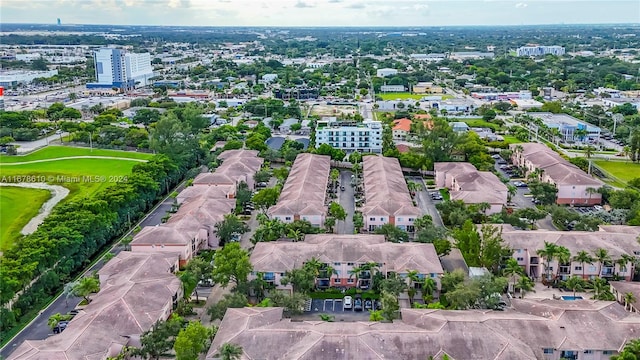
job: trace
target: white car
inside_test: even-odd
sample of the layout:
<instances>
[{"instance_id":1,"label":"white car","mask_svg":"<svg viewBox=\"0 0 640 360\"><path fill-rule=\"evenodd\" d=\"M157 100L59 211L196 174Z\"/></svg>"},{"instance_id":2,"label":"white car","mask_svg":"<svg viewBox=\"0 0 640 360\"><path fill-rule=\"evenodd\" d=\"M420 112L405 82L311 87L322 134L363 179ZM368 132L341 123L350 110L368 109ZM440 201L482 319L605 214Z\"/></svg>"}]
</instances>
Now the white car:
<instances>
[{"instance_id":1,"label":"white car","mask_svg":"<svg viewBox=\"0 0 640 360\"><path fill-rule=\"evenodd\" d=\"M346 309L351 309L353 305L353 300L351 296L345 296L343 300L343 308Z\"/></svg>"}]
</instances>

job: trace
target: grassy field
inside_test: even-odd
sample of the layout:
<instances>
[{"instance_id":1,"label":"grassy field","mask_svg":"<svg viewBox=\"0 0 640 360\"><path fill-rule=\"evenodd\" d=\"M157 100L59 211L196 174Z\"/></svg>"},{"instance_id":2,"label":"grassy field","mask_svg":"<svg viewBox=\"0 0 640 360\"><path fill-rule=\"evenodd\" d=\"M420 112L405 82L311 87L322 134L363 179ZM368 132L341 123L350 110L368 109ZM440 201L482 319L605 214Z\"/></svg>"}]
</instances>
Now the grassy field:
<instances>
[{"instance_id":1,"label":"grassy field","mask_svg":"<svg viewBox=\"0 0 640 360\"><path fill-rule=\"evenodd\" d=\"M3 251L9 248L18 236L21 229L29 222L31 218L38 214L40 207L50 198L51 194L48 190L23 188L8 186L0 186L0 250Z\"/></svg>"},{"instance_id":2,"label":"grassy field","mask_svg":"<svg viewBox=\"0 0 640 360\"><path fill-rule=\"evenodd\" d=\"M86 148L82 148L61 146L48 146L24 156L14 156L0 155L0 163L7 163L24 162L36 160L51 159L64 157L81 156L105 156L126 158L139 159L148 159L152 157L152 154L111 150L95 149L91 150Z\"/></svg>"},{"instance_id":3,"label":"grassy field","mask_svg":"<svg viewBox=\"0 0 640 360\"><path fill-rule=\"evenodd\" d=\"M396 92L384 93L380 92L375 94L384 100L395 100L400 99L404 100L409 99L419 100L424 97L433 96L441 96L443 100L448 99L453 97L451 95L443 94L442 95L438 94L414 94L407 92L402 92L400 93Z\"/></svg>"},{"instance_id":4,"label":"grassy field","mask_svg":"<svg viewBox=\"0 0 640 360\"><path fill-rule=\"evenodd\" d=\"M503 135L504 141L504 142L508 144L513 144L522 143L524 142L520 140L514 136L510 135Z\"/></svg>"},{"instance_id":5,"label":"grassy field","mask_svg":"<svg viewBox=\"0 0 640 360\"><path fill-rule=\"evenodd\" d=\"M628 181L634 178L640 177L640 164L636 163L621 161L594 161L594 164L608 172L612 175L622 181Z\"/></svg>"}]
</instances>

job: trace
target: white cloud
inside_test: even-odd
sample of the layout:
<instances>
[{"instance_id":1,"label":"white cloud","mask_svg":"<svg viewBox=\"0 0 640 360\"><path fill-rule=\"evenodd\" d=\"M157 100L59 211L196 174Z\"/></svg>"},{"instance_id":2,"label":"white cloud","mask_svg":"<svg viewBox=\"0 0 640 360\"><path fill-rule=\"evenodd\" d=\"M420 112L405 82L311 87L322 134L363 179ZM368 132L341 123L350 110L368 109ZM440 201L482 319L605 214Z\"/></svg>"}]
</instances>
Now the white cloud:
<instances>
[{"instance_id":1,"label":"white cloud","mask_svg":"<svg viewBox=\"0 0 640 360\"><path fill-rule=\"evenodd\" d=\"M514 6L517 8L525 8L529 5L525 3L518 3Z\"/></svg>"}]
</instances>

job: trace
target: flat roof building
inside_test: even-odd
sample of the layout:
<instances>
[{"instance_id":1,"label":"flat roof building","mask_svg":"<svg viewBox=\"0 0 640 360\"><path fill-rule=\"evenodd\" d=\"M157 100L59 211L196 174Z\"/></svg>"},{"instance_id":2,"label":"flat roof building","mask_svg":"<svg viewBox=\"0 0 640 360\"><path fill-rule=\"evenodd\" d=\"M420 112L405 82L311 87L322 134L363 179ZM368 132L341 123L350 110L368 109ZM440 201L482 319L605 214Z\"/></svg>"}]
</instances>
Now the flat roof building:
<instances>
[{"instance_id":1,"label":"flat roof building","mask_svg":"<svg viewBox=\"0 0 640 360\"><path fill-rule=\"evenodd\" d=\"M327 144L335 148L343 150L346 152L352 152L356 151L361 152L382 153L382 124L380 121L366 120L361 123L339 123L336 118L323 118L323 120L318 121L316 129L316 147Z\"/></svg>"},{"instance_id":2,"label":"flat roof building","mask_svg":"<svg viewBox=\"0 0 640 360\"><path fill-rule=\"evenodd\" d=\"M526 115L539 119L548 127L558 129L561 135L563 142L569 142L593 140L599 139L601 131L599 127L590 124L566 114L555 114L547 112L531 112ZM582 138L574 133L579 129L587 131L586 135Z\"/></svg>"}]
</instances>

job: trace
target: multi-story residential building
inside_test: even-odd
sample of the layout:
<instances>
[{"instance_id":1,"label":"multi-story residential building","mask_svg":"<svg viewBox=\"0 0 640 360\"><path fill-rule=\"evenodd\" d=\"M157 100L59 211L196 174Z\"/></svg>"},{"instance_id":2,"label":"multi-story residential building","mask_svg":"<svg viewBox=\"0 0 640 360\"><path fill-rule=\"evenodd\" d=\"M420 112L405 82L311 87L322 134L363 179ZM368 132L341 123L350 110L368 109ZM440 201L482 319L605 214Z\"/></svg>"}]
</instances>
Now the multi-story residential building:
<instances>
[{"instance_id":1,"label":"multi-story residential building","mask_svg":"<svg viewBox=\"0 0 640 360\"><path fill-rule=\"evenodd\" d=\"M459 311L416 309L401 309L401 319L390 322L377 322L357 321L348 323L307 320L295 321L283 317L284 308L229 308L224 317L205 359L216 360L221 348L226 342L241 346L246 359L430 359L490 359L547 360L607 360L622 349L627 341L640 330L640 316L625 312L620 304L609 302L513 299L511 311L463 310Z\"/></svg>"},{"instance_id":2,"label":"multi-story residential building","mask_svg":"<svg viewBox=\"0 0 640 360\"><path fill-rule=\"evenodd\" d=\"M121 89L130 89L141 86L145 86L149 84L149 79L154 76L149 53L126 53L124 50L112 48L103 48L94 52L95 73L96 83L87 83L87 88L110 87L115 87Z\"/></svg>"},{"instance_id":3,"label":"multi-story residential building","mask_svg":"<svg viewBox=\"0 0 640 360\"><path fill-rule=\"evenodd\" d=\"M382 153L382 122L367 119L361 123L342 123L333 118L324 118L318 122L316 128L316 148L323 144L328 144L335 148L343 150L346 152L361 152Z\"/></svg>"},{"instance_id":4,"label":"multi-story residential building","mask_svg":"<svg viewBox=\"0 0 640 360\"><path fill-rule=\"evenodd\" d=\"M519 47L516 51L517 56L521 57L522 56L542 56L550 54L552 55L561 56L565 54L565 48L561 46L553 45L555 46L527 46Z\"/></svg>"},{"instance_id":5,"label":"multi-story residential building","mask_svg":"<svg viewBox=\"0 0 640 360\"><path fill-rule=\"evenodd\" d=\"M177 252L180 256L180 266L184 265L201 250L211 248L218 248L219 240L214 226L224 219L224 215L231 213L236 205L235 199L198 197L187 200L179 209L166 223L156 226L148 226L143 228L134 238L130 245L132 252Z\"/></svg>"},{"instance_id":6,"label":"multi-story residential building","mask_svg":"<svg viewBox=\"0 0 640 360\"><path fill-rule=\"evenodd\" d=\"M304 153L297 156L288 176L277 203L266 212L271 218L278 219L283 222L288 223L298 220L305 220L310 222L314 226L319 227L323 227L327 211L326 196L330 170L330 157L328 156Z\"/></svg>"},{"instance_id":7,"label":"multi-story residential building","mask_svg":"<svg viewBox=\"0 0 640 360\"><path fill-rule=\"evenodd\" d=\"M104 359L116 357L127 347L139 344L139 337L145 332L151 329L156 322L166 320L181 298L183 288L180 281L175 275L178 270L178 256L174 254L138 254L126 251L120 253L106 264L98 273L100 281L100 292L93 296L91 302L70 321L63 333L52 336L44 340L27 340L17 347L8 358L14 360L40 360L63 359L73 360Z\"/></svg>"},{"instance_id":8,"label":"multi-story residential building","mask_svg":"<svg viewBox=\"0 0 640 360\"><path fill-rule=\"evenodd\" d=\"M563 142L571 142L580 141L584 142L595 141L600 138L601 129L598 127L582 121L566 114L554 114L546 112L531 112L526 115L539 119L548 127L552 129L558 129ZM587 130L583 137L576 133L577 130Z\"/></svg>"},{"instance_id":9,"label":"multi-story residential building","mask_svg":"<svg viewBox=\"0 0 640 360\"><path fill-rule=\"evenodd\" d=\"M602 277L612 279L614 275L631 282L635 269L633 259L640 254L640 245L637 241L637 235L632 233L625 233L622 227L619 231L616 226L610 226L595 232L565 231L534 231L516 230L509 225L502 225L502 238L514 251L513 256L523 268L526 274L541 281L545 276L565 280L572 276L578 276L587 279ZM572 258L565 263L559 263L557 258L546 259L537 253L545 247L545 242L568 248ZM586 251L593 257L598 248L606 250L611 259L601 264L596 258L592 263L581 263L572 259L581 251ZM624 258L629 260L624 264L619 261Z\"/></svg>"},{"instance_id":10,"label":"multi-story residential building","mask_svg":"<svg viewBox=\"0 0 640 360\"><path fill-rule=\"evenodd\" d=\"M291 284L283 285L281 281L287 271L299 268L312 259L316 259L323 263L323 269L316 280L316 284L319 288L338 287L344 288L357 287L361 289L370 289L373 276L376 271L385 274L395 273L404 278L411 271L417 271L421 279L432 278L440 290L440 277L444 273L433 244L415 243L396 243L386 242L384 235L348 235L319 234L315 235L306 235L303 242L279 241L257 243L250 257L253 269L249 279L255 279L258 273L262 273L264 280L274 285L279 290L292 290ZM374 265L372 270L357 271L365 264ZM417 289L421 289L421 284L415 284Z\"/></svg>"},{"instance_id":11,"label":"multi-story residential building","mask_svg":"<svg viewBox=\"0 0 640 360\"><path fill-rule=\"evenodd\" d=\"M258 157L258 151L254 150L249 150L240 149L236 150L229 150L225 151L218 156L218 160L222 160L223 163L211 173L204 173L197 175L193 182L194 185L229 185L236 186L243 182L247 184L249 188L253 190L255 186L254 176L261 168L265 159Z\"/></svg>"},{"instance_id":12,"label":"multi-story residential building","mask_svg":"<svg viewBox=\"0 0 640 360\"><path fill-rule=\"evenodd\" d=\"M473 204L488 203L490 207L485 214L499 213L507 202L508 189L495 174L485 171L478 171L471 163L451 162L444 162L434 164L436 183L437 187L449 189L451 200L461 200L467 204Z\"/></svg>"},{"instance_id":13,"label":"multi-story residential building","mask_svg":"<svg viewBox=\"0 0 640 360\"><path fill-rule=\"evenodd\" d=\"M393 121L392 134L394 140L405 140L411 131L411 127L412 121L406 118L398 119Z\"/></svg>"},{"instance_id":14,"label":"multi-story residential building","mask_svg":"<svg viewBox=\"0 0 640 360\"><path fill-rule=\"evenodd\" d=\"M600 204L602 199L601 195L595 191L605 184L601 181L587 174L576 166L570 163L545 145L537 143L524 143L510 146L513 151L512 160L513 164L524 170L526 176L537 173L540 181L555 184L558 189L556 203L559 204L582 205L591 205Z\"/></svg>"},{"instance_id":15,"label":"multi-story residential building","mask_svg":"<svg viewBox=\"0 0 640 360\"><path fill-rule=\"evenodd\" d=\"M365 156L363 160L363 169L365 204L362 208L365 230L374 231L378 228L388 223L408 232L414 232L414 220L422 215L422 211L414 205L402 172L398 159L379 156Z\"/></svg>"}]
</instances>

